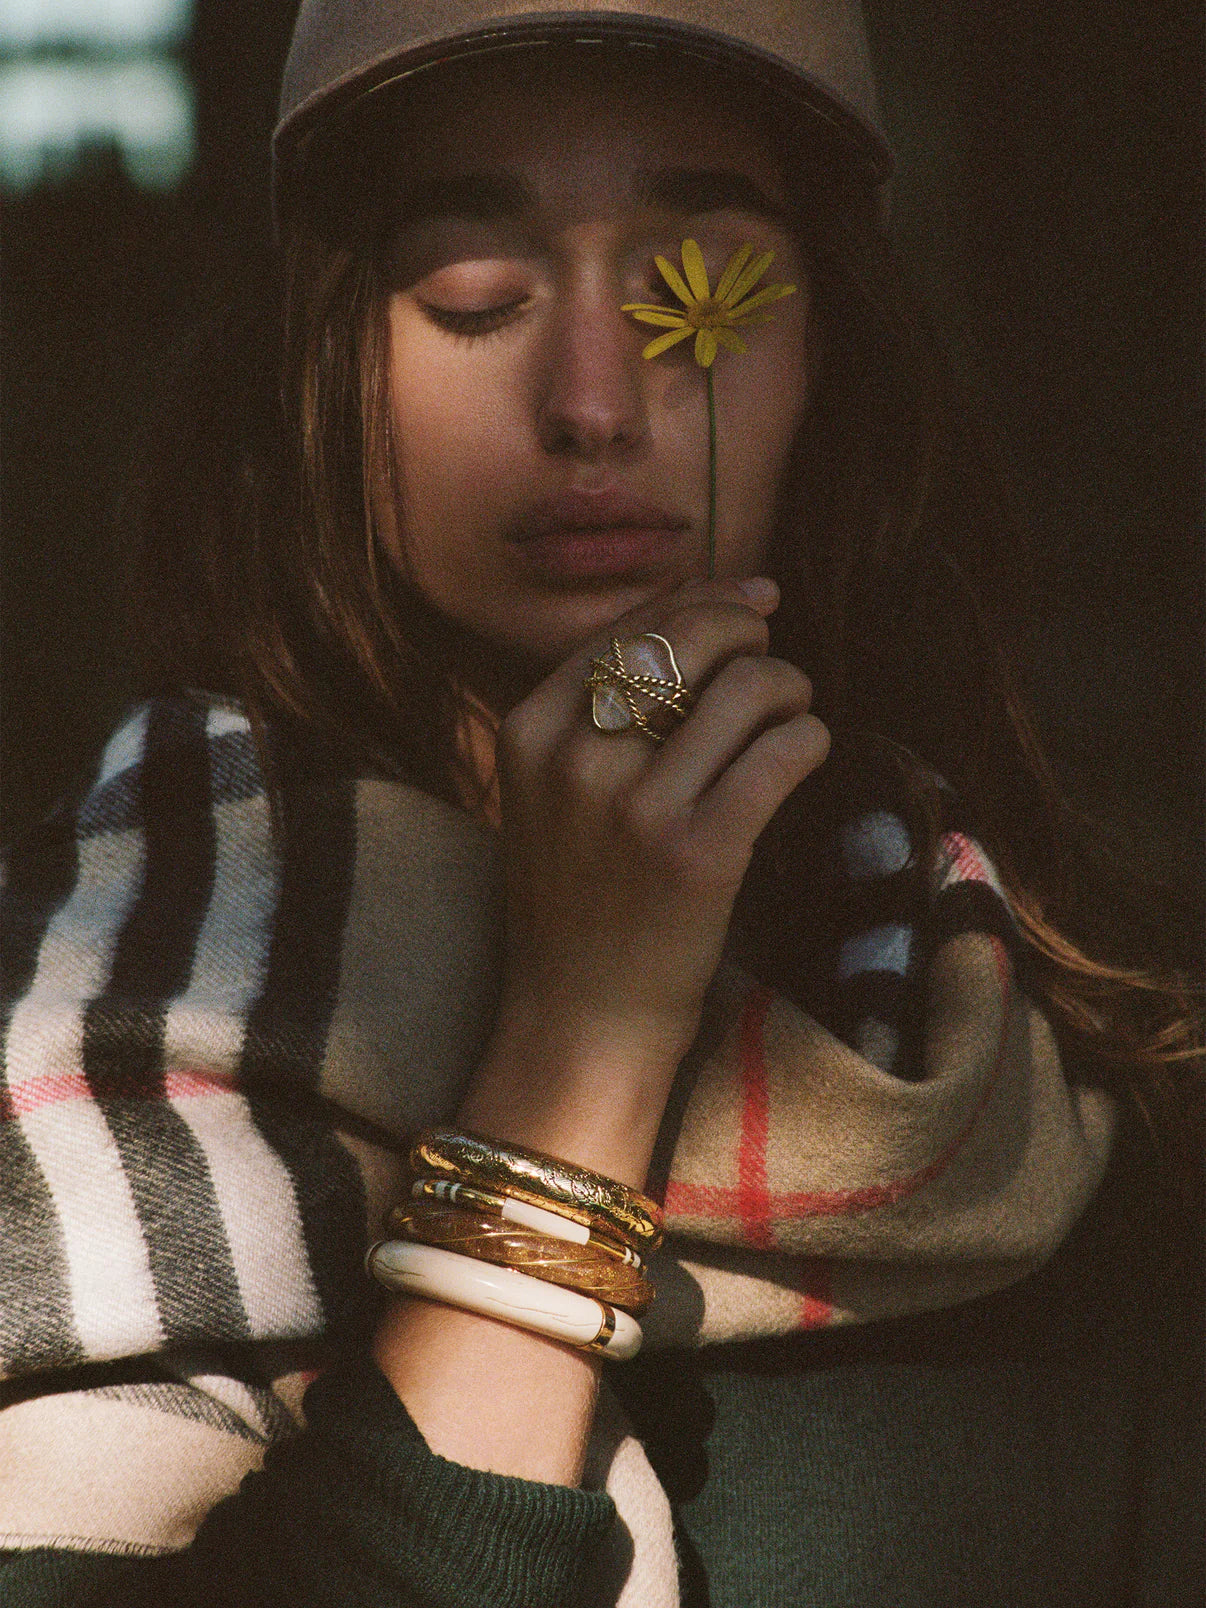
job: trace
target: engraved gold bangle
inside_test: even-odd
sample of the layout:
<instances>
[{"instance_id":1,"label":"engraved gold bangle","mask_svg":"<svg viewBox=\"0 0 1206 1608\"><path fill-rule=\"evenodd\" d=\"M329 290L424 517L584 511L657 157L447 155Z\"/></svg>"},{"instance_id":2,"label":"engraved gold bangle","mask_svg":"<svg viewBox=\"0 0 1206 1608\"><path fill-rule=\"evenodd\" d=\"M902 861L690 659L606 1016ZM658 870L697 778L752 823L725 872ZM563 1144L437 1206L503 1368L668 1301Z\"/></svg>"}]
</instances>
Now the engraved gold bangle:
<instances>
[{"instance_id":1,"label":"engraved gold bangle","mask_svg":"<svg viewBox=\"0 0 1206 1608\"><path fill-rule=\"evenodd\" d=\"M411 1181L411 1198L415 1201L434 1201L470 1208L578 1245L590 1245L630 1267L640 1269L644 1260L637 1251L616 1237L608 1237L558 1212L504 1195L491 1192L452 1180L432 1178L416 1178Z\"/></svg>"},{"instance_id":2,"label":"engraved gold bangle","mask_svg":"<svg viewBox=\"0 0 1206 1608\"><path fill-rule=\"evenodd\" d=\"M662 1238L663 1216L659 1205L622 1183L560 1159L486 1137L439 1128L424 1131L413 1138L409 1158L412 1174L441 1176L549 1208L596 1231L617 1237L646 1252L655 1248Z\"/></svg>"},{"instance_id":3,"label":"engraved gold bangle","mask_svg":"<svg viewBox=\"0 0 1206 1608\"><path fill-rule=\"evenodd\" d=\"M638 1315L649 1307L655 1291L646 1278L638 1271L600 1251L505 1222L501 1217L436 1202L416 1202L391 1212L388 1228L397 1236L523 1272Z\"/></svg>"}]
</instances>

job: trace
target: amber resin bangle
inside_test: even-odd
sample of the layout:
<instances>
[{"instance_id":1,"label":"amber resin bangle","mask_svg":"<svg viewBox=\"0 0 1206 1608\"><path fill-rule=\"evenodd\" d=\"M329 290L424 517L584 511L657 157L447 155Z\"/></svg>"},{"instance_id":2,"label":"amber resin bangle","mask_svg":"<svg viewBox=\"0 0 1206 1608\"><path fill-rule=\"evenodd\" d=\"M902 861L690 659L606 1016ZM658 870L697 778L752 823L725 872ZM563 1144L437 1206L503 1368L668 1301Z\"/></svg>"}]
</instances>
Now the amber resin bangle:
<instances>
[{"instance_id":1,"label":"amber resin bangle","mask_svg":"<svg viewBox=\"0 0 1206 1608\"><path fill-rule=\"evenodd\" d=\"M460 1206L448 1206L435 1202L413 1202L390 1213L389 1228L397 1236L519 1271L586 1295L638 1316L653 1300L654 1289L640 1271L589 1245L581 1246Z\"/></svg>"},{"instance_id":2,"label":"amber resin bangle","mask_svg":"<svg viewBox=\"0 0 1206 1608\"><path fill-rule=\"evenodd\" d=\"M658 1204L620 1182L552 1156L482 1136L446 1129L430 1129L413 1138L409 1158L411 1173L452 1179L547 1208L645 1252L654 1249L662 1238L663 1216Z\"/></svg>"},{"instance_id":3,"label":"amber resin bangle","mask_svg":"<svg viewBox=\"0 0 1206 1608\"><path fill-rule=\"evenodd\" d=\"M588 1244L634 1268L641 1268L644 1260L630 1245L603 1234L556 1211L505 1195L487 1191L454 1180L430 1178L412 1179L410 1194L414 1201L435 1201L450 1205L463 1206L583 1246Z\"/></svg>"}]
</instances>

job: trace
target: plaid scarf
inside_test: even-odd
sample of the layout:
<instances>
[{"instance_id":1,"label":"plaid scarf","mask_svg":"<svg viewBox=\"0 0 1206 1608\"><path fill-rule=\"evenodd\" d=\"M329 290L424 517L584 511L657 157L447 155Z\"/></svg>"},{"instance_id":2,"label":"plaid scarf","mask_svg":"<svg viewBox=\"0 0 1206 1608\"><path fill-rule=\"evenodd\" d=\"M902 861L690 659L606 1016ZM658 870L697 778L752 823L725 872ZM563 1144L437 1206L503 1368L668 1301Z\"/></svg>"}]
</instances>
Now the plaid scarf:
<instances>
[{"instance_id":1,"label":"plaid scarf","mask_svg":"<svg viewBox=\"0 0 1206 1608\"><path fill-rule=\"evenodd\" d=\"M302 1390L331 1348L361 1343L377 1309L361 1260L399 1190L404 1136L450 1115L490 1033L500 972L500 870L491 835L448 806L404 784L350 776L295 745L275 748L280 814L274 824L247 719L224 702L177 699L142 706L110 740L94 783L74 812L62 811L12 857L4 889L7 1023L0 1131L0 1547L63 1546L148 1554L186 1546L205 1512L299 1422ZM659 1295L646 1321L646 1345L696 1345L861 1321L962 1301L1020 1279L1054 1251L1098 1185L1109 1151L1113 1110L1100 1091L1066 1085L1049 1026L1018 985L1019 942L993 870L970 838L948 829L933 867L921 871L901 815L873 800L838 823L833 849L843 918L826 941L823 1023L725 958L710 990L701 1033L677 1080L656 1163L670 1233L651 1270ZM590 1466L616 1497L634 1561L610 1599L647 1608L678 1601L669 1508L641 1450L604 1396Z\"/></svg>"}]
</instances>

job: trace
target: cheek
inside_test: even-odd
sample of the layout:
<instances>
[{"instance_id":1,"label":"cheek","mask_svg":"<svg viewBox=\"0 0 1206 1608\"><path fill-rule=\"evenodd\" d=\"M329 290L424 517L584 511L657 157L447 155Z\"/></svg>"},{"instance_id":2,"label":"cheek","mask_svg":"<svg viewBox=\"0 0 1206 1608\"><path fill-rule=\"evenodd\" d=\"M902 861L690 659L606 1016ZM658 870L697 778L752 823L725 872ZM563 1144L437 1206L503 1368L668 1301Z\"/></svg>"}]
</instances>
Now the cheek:
<instances>
[{"instance_id":1,"label":"cheek","mask_svg":"<svg viewBox=\"0 0 1206 1608\"><path fill-rule=\"evenodd\" d=\"M756 355L751 344L751 351L734 362L747 365L739 373L734 365L732 395L727 399L717 386L717 423L720 459L733 483L741 485L745 498L766 509L774 500L780 479L808 405L808 367L801 349L786 345ZM773 337L773 327L759 333Z\"/></svg>"},{"instance_id":2,"label":"cheek","mask_svg":"<svg viewBox=\"0 0 1206 1608\"><path fill-rule=\"evenodd\" d=\"M394 319L391 343L390 402L398 479L406 525L416 539L428 534L427 526L441 521L455 504L458 520L480 502L482 487L489 484L505 455L511 415L501 373L496 375L490 362L465 362L445 337L434 339L407 319Z\"/></svg>"}]
</instances>

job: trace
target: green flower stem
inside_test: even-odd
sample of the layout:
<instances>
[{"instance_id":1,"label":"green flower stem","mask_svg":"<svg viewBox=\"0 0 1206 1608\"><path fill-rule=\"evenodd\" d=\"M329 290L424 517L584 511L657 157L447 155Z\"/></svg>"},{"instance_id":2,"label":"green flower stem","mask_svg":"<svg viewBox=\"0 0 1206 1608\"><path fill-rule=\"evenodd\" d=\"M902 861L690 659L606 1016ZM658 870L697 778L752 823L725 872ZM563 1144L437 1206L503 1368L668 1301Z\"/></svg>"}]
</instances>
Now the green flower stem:
<instances>
[{"instance_id":1,"label":"green flower stem","mask_svg":"<svg viewBox=\"0 0 1206 1608\"><path fill-rule=\"evenodd\" d=\"M714 578L716 569L715 544L716 498L716 429L713 372L713 365L706 368L709 435L709 501L707 534L708 548L708 560L707 575L709 579Z\"/></svg>"}]
</instances>

